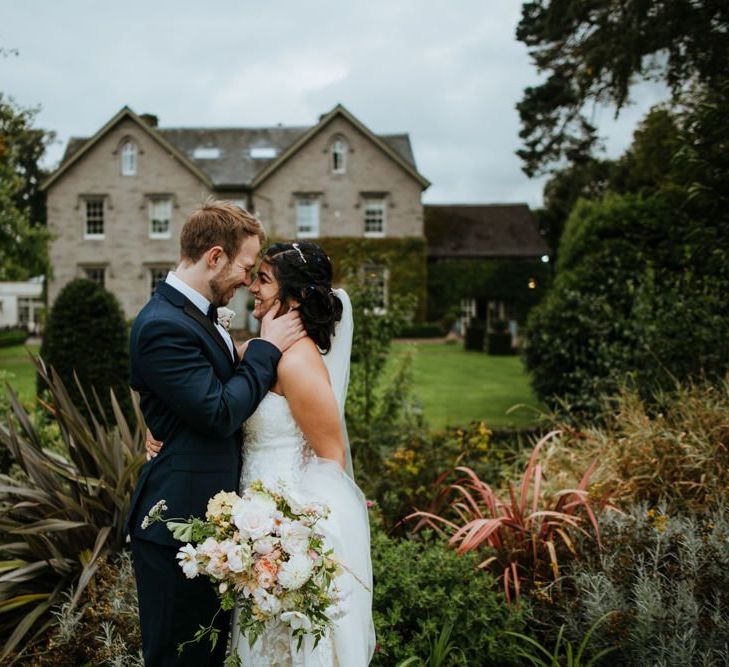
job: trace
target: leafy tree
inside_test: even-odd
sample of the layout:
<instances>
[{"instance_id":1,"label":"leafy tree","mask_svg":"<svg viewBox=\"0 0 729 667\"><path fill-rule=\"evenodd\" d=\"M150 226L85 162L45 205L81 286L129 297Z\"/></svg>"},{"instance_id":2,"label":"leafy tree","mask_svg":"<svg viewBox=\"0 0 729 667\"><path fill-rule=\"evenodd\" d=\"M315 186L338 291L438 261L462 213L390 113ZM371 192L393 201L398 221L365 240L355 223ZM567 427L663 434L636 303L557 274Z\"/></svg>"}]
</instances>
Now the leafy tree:
<instances>
[{"instance_id":1,"label":"leafy tree","mask_svg":"<svg viewBox=\"0 0 729 667\"><path fill-rule=\"evenodd\" d=\"M618 2L607 0L534 0L524 3L516 35L526 45L539 72L546 74L545 82L526 89L517 107L521 118L523 147L517 152L523 161L523 170L530 176L544 172L548 166L565 158L570 162L579 162L591 153L597 142L596 130L584 113L587 103L614 104L618 112L628 102L631 84L639 78L664 80L675 94L681 93L687 81L697 81L713 87L724 78L729 55L729 5L723 0L625 0Z\"/></svg>"},{"instance_id":2,"label":"leafy tree","mask_svg":"<svg viewBox=\"0 0 729 667\"><path fill-rule=\"evenodd\" d=\"M664 107L655 107L646 116L635 131L632 144L623 156L617 160L587 158L556 171L544 187L544 208L536 212L540 232L548 243L553 260L557 260L560 239L567 219L579 199L598 200L608 192L628 193L634 192L648 195L660 189L668 191L675 185L670 167L674 155L680 145L676 113Z\"/></svg>"},{"instance_id":3,"label":"leafy tree","mask_svg":"<svg viewBox=\"0 0 729 667\"><path fill-rule=\"evenodd\" d=\"M46 219L44 194L39 190L43 174L39 162L47 146L53 138L53 134L33 126L38 109L24 109L19 107L10 99L0 94L0 280L23 280L32 276L46 273L48 265L47 254L48 233L45 227Z\"/></svg>"},{"instance_id":4,"label":"leafy tree","mask_svg":"<svg viewBox=\"0 0 729 667\"><path fill-rule=\"evenodd\" d=\"M87 391L86 397L92 408L85 413L98 415L94 395L90 392L95 392L108 418L114 419L109 389L113 391L128 416L129 410L127 327L121 308L115 297L98 284L85 279L77 279L67 284L60 292L50 312L40 353L41 358L60 376L76 405L84 407L84 398L74 378L75 374ZM45 388L40 376L37 383L39 392Z\"/></svg>"}]
</instances>

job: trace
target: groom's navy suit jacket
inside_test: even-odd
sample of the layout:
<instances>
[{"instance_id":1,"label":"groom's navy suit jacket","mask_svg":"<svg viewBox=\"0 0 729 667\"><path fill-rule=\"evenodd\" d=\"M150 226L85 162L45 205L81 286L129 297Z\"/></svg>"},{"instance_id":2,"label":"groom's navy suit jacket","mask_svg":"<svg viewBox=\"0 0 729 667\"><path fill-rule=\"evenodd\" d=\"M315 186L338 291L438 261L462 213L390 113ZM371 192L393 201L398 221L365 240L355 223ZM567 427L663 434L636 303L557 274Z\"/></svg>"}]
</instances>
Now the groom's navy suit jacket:
<instances>
[{"instance_id":1,"label":"groom's navy suit jacket","mask_svg":"<svg viewBox=\"0 0 729 667\"><path fill-rule=\"evenodd\" d=\"M180 292L165 282L160 282L154 295L134 321L130 337L131 387L139 392L141 405L147 426L155 438L164 442L160 455L145 463L133 495L126 528L134 537L171 546L180 546L162 522L143 530L140 525L151 506L164 499L168 507L166 517L204 516L208 499L218 491L237 491L241 465L241 425L255 410L275 380L275 368L282 354L274 345L259 339L251 341L242 361L234 360L223 338L209 319Z\"/></svg>"}]
</instances>

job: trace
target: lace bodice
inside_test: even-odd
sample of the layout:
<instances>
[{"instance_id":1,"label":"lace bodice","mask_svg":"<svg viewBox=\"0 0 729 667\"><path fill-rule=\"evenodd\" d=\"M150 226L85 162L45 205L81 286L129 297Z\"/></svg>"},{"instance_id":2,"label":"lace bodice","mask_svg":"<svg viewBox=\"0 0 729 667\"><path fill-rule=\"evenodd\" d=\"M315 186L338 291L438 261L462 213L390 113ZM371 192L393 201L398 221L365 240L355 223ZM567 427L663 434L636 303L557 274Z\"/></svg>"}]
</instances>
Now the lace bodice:
<instances>
[{"instance_id":1,"label":"lace bodice","mask_svg":"<svg viewBox=\"0 0 729 667\"><path fill-rule=\"evenodd\" d=\"M259 405L256 411L244 424L243 465L240 483L243 490L251 481L259 479L267 485L274 485L278 482L283 482L293 490L296 487L306 463L315 455L295 421L286 398L273 392L269 392Z\"/></svg>"}]
</instances>

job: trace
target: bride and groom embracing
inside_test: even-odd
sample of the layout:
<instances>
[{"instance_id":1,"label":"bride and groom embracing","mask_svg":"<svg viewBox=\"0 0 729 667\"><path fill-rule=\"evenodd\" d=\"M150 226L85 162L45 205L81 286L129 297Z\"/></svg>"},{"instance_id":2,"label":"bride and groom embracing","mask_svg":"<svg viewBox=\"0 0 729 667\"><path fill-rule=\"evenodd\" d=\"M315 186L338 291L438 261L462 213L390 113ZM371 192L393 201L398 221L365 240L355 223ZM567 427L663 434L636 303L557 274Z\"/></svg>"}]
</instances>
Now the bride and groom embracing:
<instances>
[{"instance_id":1,"label":"bride and groom embracing","mask_svg":"<svg viewBox=\"0 0 729 667\"><path fill-rule=\"evenodd\" d=\"M210 201L191 214L180 233L181 260L136 318L130 335L131 385L139 394L142 411L155 442L148 443L149 460L143 468L132 499L128 521L138 592L144 658L147 665L223 665L232 614L222 612L213 584L202 577L187 579L176 558L181 545L161 522L148 526L143 518L163 501L172 517L205 517L208 500L220 491L241 492L255 481L282 488L297 503L326 505L330 512L317 528L346 569L339 577L346 601L327 635L317 643L307 636L300 646L291 627L279 621L270 623L252 646L237 628L238 609L233 611L231 649L246 666L358 667L368 665L374 650L369 532L365 500L353 480L344 416L353 325L350 300L343 290L332 290L332 264L316 243L275 243L266 250L253 277L265 236L260 221L231 203ZM236 347L224 326L217 322L217 308L226 305L240 286L247 286L255 299L254 316L261 320L260 337ZM220 634L212 652L207 642L189 643L179 655L177 645L191 640L198 629L213 622Z\"/></svg>"}]
</instances>

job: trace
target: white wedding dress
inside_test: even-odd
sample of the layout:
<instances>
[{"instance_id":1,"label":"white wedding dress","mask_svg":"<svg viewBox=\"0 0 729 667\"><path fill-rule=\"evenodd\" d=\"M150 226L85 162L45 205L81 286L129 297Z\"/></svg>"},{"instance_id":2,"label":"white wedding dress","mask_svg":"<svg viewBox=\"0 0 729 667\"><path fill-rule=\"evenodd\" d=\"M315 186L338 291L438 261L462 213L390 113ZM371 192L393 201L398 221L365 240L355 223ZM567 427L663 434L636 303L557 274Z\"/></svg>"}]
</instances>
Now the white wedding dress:
<instances>
[{"instance_id":1,"label":"white wedding dress","mask_svg":"<svg viewBox=\"0 0 729 667\"><path fill-rule=\"evenodd\" d=\"M308 444L293 417L286 398L270 391L244 426L244 463L240 482L242 490L257 479L270 486L283 483L293 500L302 504L318 502L328 505L331 512L328 518L318 525L338 558L349 569L340 578L340 587L346 594L344 615L333 623L333 630L314 648L312 639L308 636L299 651L288 626L281 624L270 626L251 648L246 637L239 632L236 612L233 619L232 649L237 652L244 667L367 667L375 649L375 638L372 617L372 582L369 528L365 498L351 477L351 459L348 452L348 475L335 462L319 458ZM346 306L343 321L337 328L332 351L324 357L343 416L351 346L351 304L341 289L336 291Z\"/></svg>"}]
</instances>

